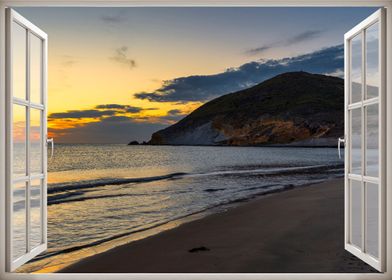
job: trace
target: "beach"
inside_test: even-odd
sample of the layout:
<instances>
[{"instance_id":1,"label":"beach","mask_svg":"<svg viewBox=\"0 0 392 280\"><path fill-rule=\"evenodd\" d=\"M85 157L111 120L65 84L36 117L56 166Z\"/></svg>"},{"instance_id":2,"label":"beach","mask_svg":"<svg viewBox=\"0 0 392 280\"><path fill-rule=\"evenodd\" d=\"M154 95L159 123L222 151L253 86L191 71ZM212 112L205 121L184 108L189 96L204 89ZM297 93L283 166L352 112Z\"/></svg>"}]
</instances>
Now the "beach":
<instances>
[{"instance_id":1,"label":"beach","mask_svg":"<svg viewBox=\"0 0 392 280\"><path fill-rule=\"evenodd\" d=\"M144 239L119 246L102 253L81 260L59 271L63 273L176 273L253 273L318 272L322 273L335 272L375 272L372 268L344 250L344 179L335 179L317 184L313 184L259 197L226 210L179 226Z\"/></svg>"}]
</instances>

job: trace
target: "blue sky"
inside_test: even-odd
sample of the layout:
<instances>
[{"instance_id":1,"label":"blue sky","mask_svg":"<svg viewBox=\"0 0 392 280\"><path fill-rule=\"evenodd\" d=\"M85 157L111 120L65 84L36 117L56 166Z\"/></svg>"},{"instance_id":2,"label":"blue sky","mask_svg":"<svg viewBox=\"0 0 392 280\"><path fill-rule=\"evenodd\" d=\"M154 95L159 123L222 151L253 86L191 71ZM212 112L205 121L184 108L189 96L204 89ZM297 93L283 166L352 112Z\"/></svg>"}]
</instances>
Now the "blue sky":
<instances>
[{"instance_id":1,"label":"blue sky","mask_svg":"<svg viewBox=\"0 0 392 280\"><path fill-rule=\"evenodd\" d=\"M282 72L302 71L342 76L343 64L343 37L345 33L376 10L375 8L16 8L20 13L49 34L49 129L58 142L88 143L98 141L109 143L123 143L134 139L147 141L152 133L173 123L207 101L220 95L251 86ZM108 110L105 105L117 105Z\"/></svg>"}]
</instances>

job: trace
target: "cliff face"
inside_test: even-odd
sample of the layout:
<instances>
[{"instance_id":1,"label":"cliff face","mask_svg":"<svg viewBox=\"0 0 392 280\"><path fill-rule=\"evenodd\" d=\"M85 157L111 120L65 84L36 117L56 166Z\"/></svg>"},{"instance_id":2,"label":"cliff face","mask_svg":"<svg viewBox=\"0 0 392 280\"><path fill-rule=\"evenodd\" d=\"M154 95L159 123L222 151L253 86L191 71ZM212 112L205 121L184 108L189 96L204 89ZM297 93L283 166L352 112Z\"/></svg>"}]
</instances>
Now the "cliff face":
<instances>
[{"instance_id":1,"label":"cliff face","mask_svg":"<svg viewBox=\"0 0 392 280\"><path fill-rule=\"evenodd\" d=\"M291 72L282 74L248 89L222 96L211 101L198 108L182 120L171 126L153 134L149 144L156 145L234 145L238 146L255 145L335 146L337 137L342 136L344 129L344 116L343 112L344 100L344 80L339 78L303 72Z\"/></svg>"}]
</instances>

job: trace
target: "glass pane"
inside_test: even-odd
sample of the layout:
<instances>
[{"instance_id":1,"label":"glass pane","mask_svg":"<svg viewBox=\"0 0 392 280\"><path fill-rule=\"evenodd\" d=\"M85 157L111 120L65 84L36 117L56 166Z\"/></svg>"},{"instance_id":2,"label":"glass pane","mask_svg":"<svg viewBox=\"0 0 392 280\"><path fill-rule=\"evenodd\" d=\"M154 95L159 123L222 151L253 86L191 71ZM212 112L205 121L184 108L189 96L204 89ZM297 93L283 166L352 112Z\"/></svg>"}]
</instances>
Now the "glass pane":
<instances>
[{"instance_id":1,"label":"glass pane","mask_svg":"<svg viewBox=\"0 0 392 280\"><path fill-rule=\"evenodd\" d=\"M351 41L351 103L358 102L362 100L362 34L358 34L358 35L354 37Z\"/></svg>"},{"instance_id":2,"label":"glass pane","mask_svg":"<svg viewBox=\"0 0 392 280\"><path fill-rule=\"evenodd\" d=\"M42 173L42 147L41 143L42 139L41 130L41 110L34 109L30 109L30 163L30 167L31 173Z\"/></svg>"},{"instance_id":3,"label":"glass pane","mask_svg":"<svg viewBox=\"0 0 392 280\"><path fill-rule=\"evenodd\" d=\"M360 174L361 174L362 170L361 169L362 165L361 164L361 153L362 143L361 138L362 132L361 134L362 127L361 116L362 108L357 108L359 109L355 109L351 110L351 139L352 137L351 146L351 173Z\"/></svg>"},{"instance_id":4,"label":"glass pane","mask_svg":"<svg viewBox=\"0 0 392 280\"><path fill-rule=\"evenodd\" d=\"M352 244L357 246L357 247L361 248L362 232L362 183L358 181L352 180L351 181L351 242Z\"/></svg>"},{"instance_id":5,"label":"glass pane","mask_svg":"<svg viewBox=\"0 0 392 280\"><path fill-rule=\"evenodd\" d=\"M30 194L30 199L31 205L30 203L31 210L30 214L31 228L30 243L31 241L31 248L32 250L35 246L36 247L42 243L41 217L41 179L36 179L38 180L33 180L31 183Z\"/></svg>"},{"instance_id":6,"label":"glass pane","mask_svg":"<svg viewBox=\"0 0 392 280\"><path fill-rule=\"evenodd\" d=\"M41 98L42 74L42 40L31 33L30 40L30 63L31 61L30 68L30 100L35 103L40 103L42 102Z\"/></svg>"},{"instance_id":7,"label":"glass pane","mask_svg":"<svg viewBox=\"0 0 392 280\"><path fill-rule=\"evenodd\" d=\"M379 74L379 25L380 24L376 23L370 27L366 31L366 74L367 94L367 98L377 97L379 92L380 75Z\"/></svg>"},{"instance_id":8,"label":"glass pane","mask_svg":"<svg viewBox=\"0 0 392 280\"><path fill-rule=\"evenodd\" d=\"M26 99L26 69L27 65L26 42L26 29L17 24L18 23L13 22L12 25L12 39L11 37L12 43L12 86L13 96L23 99Z\"/></svg>"},{"instance_id":9,"label":"glass pane","mask_svg":"<svg viewBox=\"0 0 392 280\"><path fill-rule=\"evenodd\" d=\"M366 147L366 175L376 177L378 177L379 173L379 123L378 104L374 104L366 107Z\"/></svg>"},{"instance_id":10,"label":"glass pane","mask_svg":"<svg viewBox=\"0 0 392 280\"><path fill-rule=\"evenodd\" d=\"M366 227L367 231L366 238L366 252L374 256L374 257L378 257L378 228L379 224L378 222L379 218L378 213L379 208L378 189L378 185L370 183L366 183Z\"/></svg>"},{"instance_id":11,"label":"glass pane","mask_svg":"<svg viewBox=\"0 0 392 280\"><path fill-rule=\"evenodd\" d=\"M13 105L13 177L24 176L27 174L26 171L26 107L18 105Z\"/></svg>"},{"instance_id":12,"label":"glass pane","mask_svg":"<svg viewBox=\"0 0 392 280\"><path fill-rule=\"evenodd\" d=\"M13 232L12 241L12 249L13 251L12 256L14 260L20 257L26 253L26 183L24 182L13 185L13 204L12 227Z\"/></svg>"}]
</instances>

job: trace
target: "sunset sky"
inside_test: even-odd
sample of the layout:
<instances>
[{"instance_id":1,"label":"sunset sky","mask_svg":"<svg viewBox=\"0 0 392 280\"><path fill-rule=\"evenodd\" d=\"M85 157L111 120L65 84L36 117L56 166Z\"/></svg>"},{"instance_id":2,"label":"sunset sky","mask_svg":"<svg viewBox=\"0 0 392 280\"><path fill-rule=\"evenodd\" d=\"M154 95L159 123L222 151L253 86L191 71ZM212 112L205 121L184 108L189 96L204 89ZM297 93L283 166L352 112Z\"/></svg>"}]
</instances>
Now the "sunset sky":
<instances>
[{"instance_id":1,"label":"sunset sky","mask_svg":"<svg viewBox=\"0 0 392 280\"><path fill-rule=\"evenodd\" d=\"M174 123L205 102L215 97L254 85L279 73L298 70L341 76L343 68L343 34L377 9L374 8L17 8L16 10L46 32L49 38L49 128L57 143L126 143L132 140L148 141L152 133Z\"/></svg>"}]
</instances>

